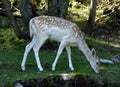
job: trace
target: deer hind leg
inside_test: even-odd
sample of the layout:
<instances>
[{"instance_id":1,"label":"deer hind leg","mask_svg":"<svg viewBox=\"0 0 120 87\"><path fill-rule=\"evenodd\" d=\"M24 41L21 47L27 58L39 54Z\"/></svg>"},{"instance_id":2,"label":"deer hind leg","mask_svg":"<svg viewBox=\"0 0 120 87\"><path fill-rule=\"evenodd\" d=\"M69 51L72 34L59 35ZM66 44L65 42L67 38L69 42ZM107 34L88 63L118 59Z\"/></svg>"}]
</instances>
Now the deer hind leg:
<instances>
[{"instance_id":1,"label":"deer hind leg","mask_svg":"<svg viewBox=\"0 0 120 87\"><path fill-rule=\"evenodd\" d=\"M69 66L72 71L74 71L73 64L72 66L71 54L71 50L70 46L66 46L67 55L68 55Z\"/></svg>"},{"instance_id":2,"label":"deer hind leg","mask_svg":"<svg viewBox=\"0 0 120 87\"><path fill-rule=\"evenodd\" d=\"M36 38L34 36L32 40L25 48L25 50L23 58L21 65L21 68L24 72L25 68L25 64L27 59L27 56L30 51L34 45L36 41Z\"/></svg>"},{"instance_id":3,"label":"deer hind leg","mask_svg":"<svg viewBox=\"0 0 120 87\"><path fill-rule=\"evenodd\" d=\"M43 70L39 57L39 50L46 40L47 40L48 36L43 36L45 37L38 38L33 48L34 52L37 65L37 66L39 70L39 71L43 71Z\"/></svg>"},{"instance_id":4,"label":"deer hind leg","mask_svg":"<svg viewBox=\"0 0 120 87\"><path fill-rule=\"evenodd\" d=\"M58 60L60 55L61 55L61 54L63 50L66 45L66 42L64 41L63 40L60 44L56 57L52 65L52 70L54 71Z\"/></svg>"}]
</instances>

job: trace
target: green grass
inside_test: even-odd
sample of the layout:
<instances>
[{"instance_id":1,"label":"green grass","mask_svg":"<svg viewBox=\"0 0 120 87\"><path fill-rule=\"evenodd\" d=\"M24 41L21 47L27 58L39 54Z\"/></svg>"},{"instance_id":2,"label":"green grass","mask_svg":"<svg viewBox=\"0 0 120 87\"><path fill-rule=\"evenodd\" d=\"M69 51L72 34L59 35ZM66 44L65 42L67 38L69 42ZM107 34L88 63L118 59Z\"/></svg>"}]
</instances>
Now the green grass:
<instances>
[{"instance_id":1,"label":"green grass","mask_svg":"<svg viewBox=\"0 0 120 87\"><path fill-rule=\"evenodd\" d=\"M57 49L53 50L40 50L40 59L42 63L44 70L43 72L39 72L37 67L33 52L32 50L28 56L28 57L26 65L26 71L23 72L20 67L25 47L29 41L19 40L18 40L12 32L11 30L4 30L6 31L1 31L5 33L3 36L1 36L0 35L0 61L4 63L2 64L4 65L0 66L0 83L14 82L17 80L31 78L35 78L46 77L52 75L59 75L62 73L68 73L73 75L79 74L91 76L102 81L102 80L106 79L111 82L114 81L120 81L120 64L108 65L101 65L101 73L97 74L91 69L90 65L81 51L80 51L76 48L72 48L72 57L73 65L75 69L76 70L72 72L69 68L68 65L68 59L66 53L66 51L63 52L57 64L56 69L54 72L51 70L54 59L55 58ZM111 50L116 53L120 53L120 48L116 48L111 46L109 46L101 41L90 37L87 37L86 39L88 44L91 49L92 47L96 49L97 53L100 58L104 58L111 59L114 54L111 54ZM8 31L9 32L8 35L12 34L11 36L13 37L13 38L6 42L3 40L1 40L2 38L6 38L7 40L7 36L5 37L4 35L7 35L7 34Z\"/></svg>"}]
</instances>

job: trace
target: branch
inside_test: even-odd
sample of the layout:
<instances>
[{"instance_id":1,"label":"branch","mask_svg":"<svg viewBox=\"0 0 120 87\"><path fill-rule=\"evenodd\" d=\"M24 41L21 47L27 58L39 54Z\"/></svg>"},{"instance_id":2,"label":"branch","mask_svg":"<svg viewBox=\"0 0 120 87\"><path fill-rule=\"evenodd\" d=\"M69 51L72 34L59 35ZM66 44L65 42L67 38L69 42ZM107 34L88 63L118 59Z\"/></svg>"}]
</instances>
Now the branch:
<instances>
[{"instance_id":1,"label":"branch","mask_svg":"<svg viewBox=\"0 0 120 87\"><path fill-rule=\"evenodd\" d=\"M0 8L0 16L8 17L7 12L2 8ZM22 16L15 14L12 15L16 18L22 18Z\"/></svg>"},{"instance_id":2,"label":"branch","mask_svg":"<svg viewBox=\"0 0 120 87\"><path fill-rule=\"evenodd\" d=\"M6 11L4 9L0 8L0 16L3 16L8 17Z\"/></svg>"}]
</instances>

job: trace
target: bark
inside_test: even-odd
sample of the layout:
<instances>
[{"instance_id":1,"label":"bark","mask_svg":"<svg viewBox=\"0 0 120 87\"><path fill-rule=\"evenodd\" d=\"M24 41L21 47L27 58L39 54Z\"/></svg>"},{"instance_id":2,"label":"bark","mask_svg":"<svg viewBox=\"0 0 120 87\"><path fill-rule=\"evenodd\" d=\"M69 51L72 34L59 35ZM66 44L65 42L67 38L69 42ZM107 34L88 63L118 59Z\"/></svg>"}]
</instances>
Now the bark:
<instances>
[{"instance_id":1,"label":"bark","mask_svg":"<svg viewBox=\"0 0 120 87\"><path fill-rule=\"evenodd\" d=\"M61 11L61 13L60 17L65 18L67 14L69 2L69 0L63 0L63 2L60 2L59 7Z\"/></svg>"},{"instance_id":2,"label":"bark","mask_svg":"<svg viewBox=\"0 0 120 87\"><path fill-rule=\"evenodd\" d=\"M88 33L92 32L93 27L94 25L96 14L96 12L97 0L91 0L91 4L89 17L86 27L86 32Z\"/></svg>"},{"instance_id":3,"label":"bark","mask_svg":"<svg viewBox=\"0 0 120 87\"><path fill-rule=\"evenodd\" d=\"M45 5L46 3L45 8L47 10L49 10L52 6L52 0L45 0Z\"/></svg>"},{"instance_id":4,"label":"bark","mask_svg":"<svg viewBox=\"0 0 120 87\"><path fill-rule=\"evenodd\" d=\"M3 4L8 17L12 27L15 33L18 38L21 38L21 32L19 27L13 15L10 7L11 7L10 4L11 3L7 0L2 0L2 2Z\"/></svg>"},{"instance_id":5,"label":"bark","mask_svg":"<svg viewBox=\"0 0 120 87\"><path fill-rule=\"evenodd\" d=\"M68 8L69 2L69 0L45 0L45 9L40 12L39 15L48 15L55 16L63 18L66 18Z\"/></svg>"},{"instance_id":6,"label":"bark","mask_svg":"<svg viewBox=\"0 0 120 87\"><path fill-rule=\"evenodd\" d=\"M0 16L8 17L8 16L5 10L1 9L0 10Z\"/></svg>"},{"instance_id":7,"label":"bark","mask_svg":"<svg viewBox=\"0 0 120 87\"><path fill-rule=\"evenodd\" d=\"M52 4L53 8L52 6L53 10L52 8L53 12L53 15L58 16L59 10L59 0L53 0L53 6Z\"/></svg>"},{"instance_id":8,"label":"bark","mask_svg":"<svg viewBox=\"0 0 120 87\"><path fill-rule=\"evenodd\" d=\"M6 9L1 8L0 11L0 16L7 17L8 17L8 15L6 11L4 10ZM11 14L13 15L15 19L18 19L23 18L21 16L16 14Z\"/></svg>"},{"instance_id":9,"label":"bark","mask_svg":"<svg viewBox=\"0 0 120 87\"><path fill-rule=\"evenodd\" d=\"M18 0L19 6L23 19L24 25L24 30L23 28L24 35L23 33L24 36L23 37L27 39L29 39L29 21L33 16L34 18L33 11L33 10L29 1L30 0Z\"/></svg>"},{"instance_id":10,"label":"bark","mask_svg":"<svg viewBox=\"0 0 120 87\"><path fill-rule=\"evenodd\" d=\"M51 15L60 17L65 18L67 14L68 7L69 3L69 0L52 0L52 11L51 9L52 14Z\"/></svg>"},{"instance_id":11,"label":"bark","mask_svg":"<svg viewBox=\"0 0 120 87\"><path fill-rule=\"evenodd\" d=\"M30 0L31 4L32 2L32 7L34 11L38 10L39 8L40 0Z\"/></svg>"}]
</instances>

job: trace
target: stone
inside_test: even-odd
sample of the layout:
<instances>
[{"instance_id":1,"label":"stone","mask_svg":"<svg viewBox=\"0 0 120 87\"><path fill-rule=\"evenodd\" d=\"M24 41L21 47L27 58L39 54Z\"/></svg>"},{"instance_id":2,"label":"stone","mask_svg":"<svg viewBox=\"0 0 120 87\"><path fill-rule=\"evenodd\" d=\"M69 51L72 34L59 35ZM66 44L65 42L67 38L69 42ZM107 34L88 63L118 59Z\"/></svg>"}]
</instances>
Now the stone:
<instances>
[{"instance_id":1,"label":"stone","mask_svg":"<svg viewBox=\"0 0 120 87\"><path fill-rule=\"evenodd\" d=\"M15 86L16 87L25 87L20 83L16 83Z\"/></svg>"},{"instance_id":2,"label":"stone","mask_svg":"<svg viewBox=\"0 0 120 87\"><path fill-rule=\"evenodd\" d=\"M112 61L115 63L120 63L120 54L117 55L112 58Z\"/></svg>"},{"instance_id":3,"label":"stone","mask_svg":"<svg viewBox=\"0 0 120 87\"><path fill-rule=\"evenodd\" d=\"M72 78L73 77L69 74L65 73L63 74L61 74L61 75L63 79L64 80L68 80Z\"/></svg>"},{"instance_id":4,"label":"stone","mask_svg":"<svg viewBox=\"0 0 120 87\"><path fill-rule=\"evenodd\" d=\"M100 59L100 63L107 64L114 64L113 61L106 59Z\"/></svg>"}]
</instances>

